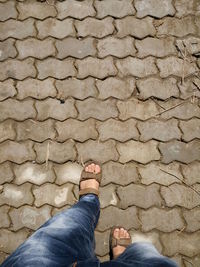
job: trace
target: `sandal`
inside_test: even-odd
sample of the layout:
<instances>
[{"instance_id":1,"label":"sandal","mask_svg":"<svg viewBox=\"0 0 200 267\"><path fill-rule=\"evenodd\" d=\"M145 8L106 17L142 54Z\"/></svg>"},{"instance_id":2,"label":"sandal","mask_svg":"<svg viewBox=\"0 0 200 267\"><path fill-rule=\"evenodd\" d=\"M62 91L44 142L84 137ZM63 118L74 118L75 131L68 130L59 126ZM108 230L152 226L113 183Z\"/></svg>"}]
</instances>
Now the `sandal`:
<instances>
[{"instance_id":1,"label":"sandal","mask_svg":"<svg viewBox=\"0 0 200 267\"><path fill-rule=\"evenodd\" d=\"M101 166L98 162L90 161L84 166L84 170L82 171L80 180L79 185L79 197L86 194L94 194L98 196L99 194L99 190L92 188L90 188L80 189L80 183L83 181L91 179L95 179L100 185L102 178ZM93 163L100 166L100 172L96 174L97 173L93 173L85 171L85 168L89 165L91 165L89 164Z\"/></svg>"},{"instance_id":2,"label":"sandal","mask_svg":"<svg viewBox=\"0 0 200 267\"><path fill-rule=\"evenodd\" d=\"M118 229L122 228L123 227L117 226L115 227L113 227L110 233L110 247L113 252L113 248L117 247L118 245L123 247L126 248L132 243L131 237L129 232L125 229L129 234L130 237L128 238L124 238L118 239L114 237L114 233L115 229L119 228ZM118 254L112 257L114 258L114 259L118 257L122 253Z\"/></svg>"}]
</instances>

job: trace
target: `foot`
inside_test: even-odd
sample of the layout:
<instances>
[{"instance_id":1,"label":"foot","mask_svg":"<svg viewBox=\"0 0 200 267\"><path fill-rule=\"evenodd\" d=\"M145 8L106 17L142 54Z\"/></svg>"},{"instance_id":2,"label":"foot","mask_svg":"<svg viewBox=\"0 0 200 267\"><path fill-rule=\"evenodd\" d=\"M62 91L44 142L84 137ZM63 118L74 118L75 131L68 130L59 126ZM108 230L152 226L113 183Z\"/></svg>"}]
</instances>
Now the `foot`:
<instances>
[{"instance_id":1,"label":"foot","mask_svg":"<svg viewBox=\"0 0 200 267\"><path fill-rule=\"evenodd\" d=\"M81 189L92 188L97 190L99 189L99 185L98 181L97 181L94 179L87 179L89 180L82 181L80 184L80 189L83 190ZM85 168L84 170L87 172L96 173L96 174L100 173L101 169L99 165L92 163L86 167Z\"/></svg>"},{"instance_id":2,"label":"foot","mask_svg":"<svg viewBox=\"0 0 200 267\"><path fill-rule=\"evenodd\" d=\"M123 228L116 228L114 231L113 236L114 238L119 239L130 239L130 235L129 235L128 231ZM117 246L113 248L113 257L114 259L124 252L126 248L123 246L117 245Z\"/></svg>"}]
</instances>

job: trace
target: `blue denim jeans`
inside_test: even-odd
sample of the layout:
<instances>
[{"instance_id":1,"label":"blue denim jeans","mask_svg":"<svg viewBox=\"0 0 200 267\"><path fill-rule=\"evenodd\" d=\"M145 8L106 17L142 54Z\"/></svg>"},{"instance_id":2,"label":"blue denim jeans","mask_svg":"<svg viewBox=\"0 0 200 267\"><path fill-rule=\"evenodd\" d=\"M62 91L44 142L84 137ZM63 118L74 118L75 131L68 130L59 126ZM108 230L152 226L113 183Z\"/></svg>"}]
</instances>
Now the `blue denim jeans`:
<instances>
[{"instance_id":1,"label":"blue denim jeans","mask_svg":"<svg viewBox=\"0 0 200 267\"><path fill-rule=\"evenodd\" d=\"M130 245L117 259L102 263L100 263L96 256L94 251L95 247L94 231L98 221L100 212L100 206L98 197L92 194L88 194L81 197L78 203L69 209L66 210L59 213L50 219L45 223L31 236L22 244L2 263L1 267L62 267L72 267L74 262L77 262L77 267L113 266L130 267L138 266L143 267L153 266L172 267L178 267L175 263L166 257L160 255L152 244L143 242Z\"/></svg>"}]
</instances>

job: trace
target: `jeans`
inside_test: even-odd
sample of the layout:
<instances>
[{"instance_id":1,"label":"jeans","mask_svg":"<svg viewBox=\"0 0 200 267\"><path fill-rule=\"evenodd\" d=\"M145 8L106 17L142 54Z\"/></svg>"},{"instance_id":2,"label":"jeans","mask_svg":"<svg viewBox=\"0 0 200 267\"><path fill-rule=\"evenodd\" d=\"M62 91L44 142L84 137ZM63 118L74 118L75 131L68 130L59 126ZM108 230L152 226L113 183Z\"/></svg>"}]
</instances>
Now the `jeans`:
<instances>
[{"instance_id":1,"label":"jeans","mask_svg":"<svg viewBox=\"0 0 200 267\"><path fill-rule=\"evenodd\" d=\"M141 242L135 243L130 245L117 259L102 263L100 263L96 256L94 251L95 247L94 231L98 221L100 213L100 205L98 197L92 194L88 194L81 197L78 203L69 209L68 209L57 214L45 223L31 236L22 244L2 263L1 267L49 267L72 267L75 261L77 263L76 267L93 267L98 266L111 267L109 266L134 267L136 266L145 267L151 266L174 267L178 266L171 260L159 254L155 248L151 243Z\"/></svg>"}]
</instances>

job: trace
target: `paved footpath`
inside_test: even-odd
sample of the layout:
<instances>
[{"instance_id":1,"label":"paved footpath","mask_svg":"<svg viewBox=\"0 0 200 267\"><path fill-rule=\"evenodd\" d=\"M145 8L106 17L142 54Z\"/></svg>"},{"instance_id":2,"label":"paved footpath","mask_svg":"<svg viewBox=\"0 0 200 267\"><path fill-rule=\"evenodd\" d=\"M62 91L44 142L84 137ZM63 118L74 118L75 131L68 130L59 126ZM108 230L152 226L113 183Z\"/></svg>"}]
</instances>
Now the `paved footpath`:
<instances>
[{"instance_id":1,"label":"paved footpath","mask_svg":"<svg viewBox=\"0 0 200 267\"><path fill-rule=\"evenodd\" d=\"M131 231L133 239L144 238L151 240L162 253L176 260L183 267L200 266L200 73L200 0L85 0L81 1L71 0L50 2L31 0L0 0L0 193L0 262L8 255L43 223L57 212L74 204L77 200L78 185L83 163L91 158L103 163L103 181L101 189L101 203L102 211L96 234L97 244L96 253L102 261L108 259L109 246L108 241L110 229L115 224L123 225Z\"/></svg>"}]
</instances>

